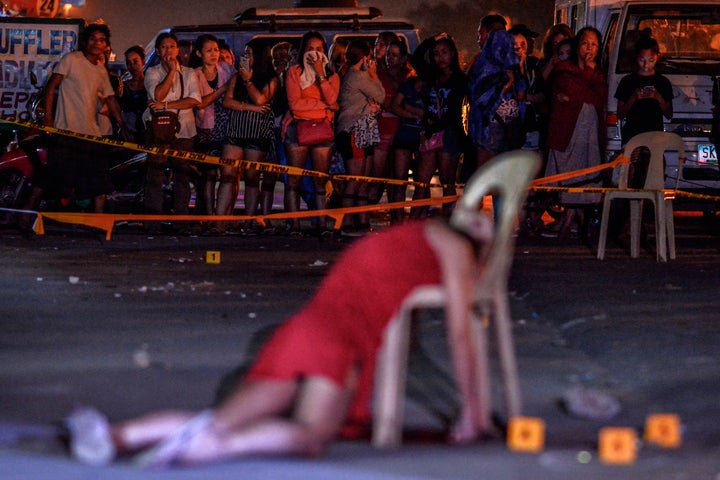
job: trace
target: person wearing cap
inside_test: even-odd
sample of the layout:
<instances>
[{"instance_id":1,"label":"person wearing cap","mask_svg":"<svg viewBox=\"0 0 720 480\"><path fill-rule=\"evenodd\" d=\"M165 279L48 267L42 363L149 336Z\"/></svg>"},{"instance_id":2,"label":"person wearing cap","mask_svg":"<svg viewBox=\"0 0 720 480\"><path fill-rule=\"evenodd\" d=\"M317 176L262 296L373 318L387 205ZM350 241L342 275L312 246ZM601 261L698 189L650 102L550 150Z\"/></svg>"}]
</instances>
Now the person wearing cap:
<instances>
[{"instance_id":1,"label":"person wearing cap","mask_svg":"<svg viewBox=\"0 0 720 480\"><path fill-rule=\"evenodd\" d=\"M254 455L319 455L340 433L344 423L370 425L370 406L376 358L385 330L394 314L411 291L420 285L443 284L447 295L446 320L452 368L459 392L460 412L450 433L449 441L462 445L477 440L484 432L475 371L477 351L473 344L471 329L472 292L481 273L494 232L492 220L481 211L458 206L450 221L438 218L402 224L357 241L339 257L313 297L302 310L279 327L262 350L240 386L217 407L197 413L173 411L157 412L110 428L102 415L90 409L77 410L68 420L71 450L79 460L96 465L109 462L117 452L133 452L149 448L137 460L142 466L158 468L174 465L187 465Z\"/></svg>"}]
</instances>

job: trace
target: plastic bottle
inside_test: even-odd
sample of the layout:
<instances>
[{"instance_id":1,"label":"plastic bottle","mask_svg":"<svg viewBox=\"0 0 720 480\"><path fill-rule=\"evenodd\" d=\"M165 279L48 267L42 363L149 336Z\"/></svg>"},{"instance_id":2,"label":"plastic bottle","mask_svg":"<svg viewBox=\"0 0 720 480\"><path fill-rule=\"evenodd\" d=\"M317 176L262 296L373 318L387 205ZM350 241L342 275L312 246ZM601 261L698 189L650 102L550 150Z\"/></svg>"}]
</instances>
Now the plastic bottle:
<instances>
[{"instance_id":1,"label":"plastic bottle","mask_svg":"<svg viewBox=\"0 0 720 480\"><path fill-rule=\"evenodd\" d=\"M7 147L7 151L11 151L16 149L19 148L19 139L18 135L17 130L13 130L13 134L12 138Z\"/></svg>"}]
</instances>

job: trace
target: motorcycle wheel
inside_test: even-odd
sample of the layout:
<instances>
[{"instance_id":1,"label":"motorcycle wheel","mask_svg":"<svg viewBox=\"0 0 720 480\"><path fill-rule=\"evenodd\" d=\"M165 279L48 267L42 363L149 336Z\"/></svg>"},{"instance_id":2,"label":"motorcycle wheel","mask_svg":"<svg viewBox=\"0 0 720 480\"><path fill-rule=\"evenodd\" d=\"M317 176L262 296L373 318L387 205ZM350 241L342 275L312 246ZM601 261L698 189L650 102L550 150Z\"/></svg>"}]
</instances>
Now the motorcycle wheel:
<instances>
[{"instance_id":1,"label":"motorcycle wheel","mask_svg":"<svg viewBox=\"0 0 720 480\"><path fill-rule=\"evenodd\" d=\"M21 204L22 200L23 188L26 183L26 178L19 171L11 170L10 171L0 172L0 208L18 208ZM0 211L0 224L6 224L11 222L14 216L13 212Z\"/></svg>"}]
</instances>

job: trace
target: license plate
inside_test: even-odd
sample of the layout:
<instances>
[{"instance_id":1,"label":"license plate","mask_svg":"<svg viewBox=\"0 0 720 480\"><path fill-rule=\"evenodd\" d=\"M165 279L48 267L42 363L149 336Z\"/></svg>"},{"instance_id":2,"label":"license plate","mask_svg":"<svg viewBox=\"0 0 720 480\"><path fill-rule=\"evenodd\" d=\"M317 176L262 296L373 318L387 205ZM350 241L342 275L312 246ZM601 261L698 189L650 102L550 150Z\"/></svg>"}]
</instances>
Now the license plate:
<instances>
[{"instance_id":1,"label":"license plate","mask_svg":"<svg viewBox=\"0 0 720 480\"><path fill-rule=\"evenodd\" d=\"M717 151L714 144L698 144L698 163L703 164L717 165L718 163Z\"/></svg>"}]
</instances>

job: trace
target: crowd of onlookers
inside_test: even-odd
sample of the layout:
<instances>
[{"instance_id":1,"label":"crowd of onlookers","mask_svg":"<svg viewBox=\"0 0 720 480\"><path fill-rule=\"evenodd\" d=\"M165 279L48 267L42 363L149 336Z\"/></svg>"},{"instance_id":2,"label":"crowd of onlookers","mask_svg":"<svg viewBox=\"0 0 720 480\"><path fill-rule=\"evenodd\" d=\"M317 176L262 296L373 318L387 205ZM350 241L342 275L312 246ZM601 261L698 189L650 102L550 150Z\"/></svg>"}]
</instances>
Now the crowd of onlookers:
<instances>
[{"instance_id":1,"label":"crowd of onlookers","mask_svg":"<svg viewBox=\"0 0 720 480\"><path fill-rule=\"evenodd\" d=\"M389 202L404 201L409 191L405 185L353 180L328 181L326 176L284 175L242 166L241 161L278 163L322 173L405 180L412 171L413 200L429 198L431 178L437 174L444 195L449 195L479 167L500 152L522 148L541 152L545 164L543 174L549 175L601 164L603 156L607 86L601 63L601 35L591 26L574 33L566 24L553 25L543 37L521 24L509 27L505 17L491 13L481 20L478 30L479 52L465 71L454 39L445 33L429 37L411 52L405 38L389 31L379 34L372 45L362 40L341 40L330 46L320 32L306 32L297 47L287 41L271 45L253 39L238 53L209 33L198 36L187 58L182 57L178 39L169 31L156 37L155 50L159 63L146 69L143 47L130 47L125 53L127 70L122 81L105 69L110 47L110 31L105 24L92 24L83 30L79 51L66 55L57 65L48 84L45 124L81 133L112 136L139 143L199 152L223 158L223 164L195 163L163 155L149 155L144 211L159 214L164 211L163 184L168 169L172 171L173 214L188 214L191 177L197 191L195 213L211 215L233 214L241 185L246 215L268 215L272 210L276 182L284 181L284 211L297 212L304 200L311 209L362 206L379 202L384 193ZM620 117L624 119L623 141L642 131L662 129L662 117L672 117L672 93L668 81L653 70L659 54L657 42L648 36L637 41L637 73L628 76L615 93ZM95 211L101 212L112 187L100 149L67 137L57 143L52 159L64 187L94 198ZM533 194L522 227L530 235L544 230L543 210L558 199L566 212L555 230L559 236L582 235L591 208L599 202L598 193L562 193L559 198ZM368 212L345 215L341 232L358 236L371 229ZM171 138L162 137L152 124L167 111L178 126ZM560 183L569 186L601 186L603 176L598 173ZM212 220L203 225L203 233L220 234L236 226ZM301 233L298 219L271 228L291 234ZM405 208L390 211L392 224L405 221ZM427 217L428 207L411 207L409 218ZM328 233L325 218L317 218L315 227L320 236ZM250 220L238 227L252 232L262 228ZM144 227L154 233L160 226L148 221ZM446 202L442 211L449 214L454 204Z\"/></svg>"}]
</instances>

